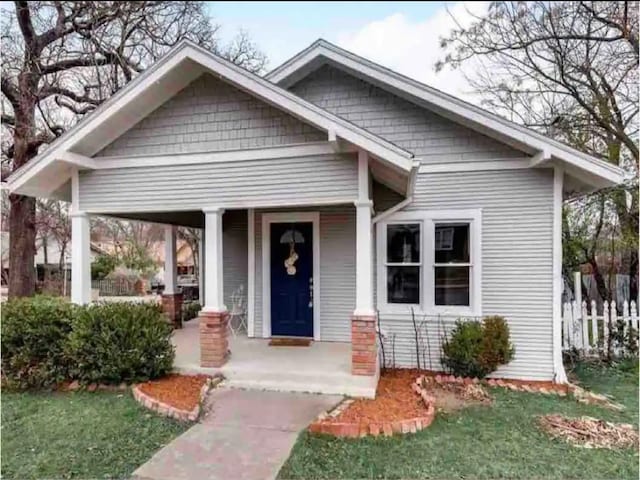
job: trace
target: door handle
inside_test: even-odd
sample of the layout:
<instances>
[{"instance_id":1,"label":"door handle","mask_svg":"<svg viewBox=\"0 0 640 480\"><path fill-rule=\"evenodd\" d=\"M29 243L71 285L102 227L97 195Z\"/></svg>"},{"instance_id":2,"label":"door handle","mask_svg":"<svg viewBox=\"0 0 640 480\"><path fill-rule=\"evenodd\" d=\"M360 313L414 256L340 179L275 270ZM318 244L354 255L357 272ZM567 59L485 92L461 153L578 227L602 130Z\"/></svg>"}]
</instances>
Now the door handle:
<instances>
[{"instance_id":1,"label":"door handle","mask_svg":"<svg viewBox=\"0 0 640 480\"><path fill-rule=\"evenodd\" d=\"M309 292L310 298L308 306L308 308L312 308L313 306L313 277L310 277L309 280Z\"/></svg>"}]
</instances>

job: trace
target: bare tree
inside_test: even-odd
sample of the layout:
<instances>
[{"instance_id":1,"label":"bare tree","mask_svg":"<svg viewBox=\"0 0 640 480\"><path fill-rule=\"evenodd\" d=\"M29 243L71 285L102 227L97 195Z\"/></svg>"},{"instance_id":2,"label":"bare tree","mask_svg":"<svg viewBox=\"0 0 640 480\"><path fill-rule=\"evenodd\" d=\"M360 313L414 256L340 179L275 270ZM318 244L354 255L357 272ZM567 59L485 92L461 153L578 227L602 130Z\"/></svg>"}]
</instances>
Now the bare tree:
<instances>
[{"instance_id":1,"label":"bare tree","mask_svg":"<svg viewBox=\"0 0 640 480\"><path fill-rule=\"evenodd\" d=\"M86 2L49 1L33 2L15 1L12 6L1 10L2 59L1 100L3 133L2 146L3 174L14 171L34 157L42 146L59 136L82 116L88 114L180 40L187 38L209 49L232 57L240 65L253 71L260 71L265 66L265 57L243 33L228 47L219 45L215 35L218 28L209 22L203 2L151 1L121 2L114 1ZM9 296L31 295L34 291L33 262L36 236L35 199L14 194L10 196L9 228L11 233Z\"/></svg>"},{"instance_id":2,"label":"bare tree","mask_svg":"<svg viewBox=\"0 0 640 480\"><path fill-rule=\"evenodd\" d=\"M611 292L603 278L597 255L603 246L604 234L617 230L616 244L622 254L623 266L630 274L632 299L638 296L638 110L638 2L570 2L493 2L484 16L476 16L468 28L456 28L440 42L446 56L435 65L437 69L447 66L456 68L470 61L474 62L474 74L467 79L481 96L485 108L625 168L629 173L626 185L597 192L594 197L572 201L565 213L565 239L573 242L568 257L579 263L588 263L592 266L601 297L611 300Z\"/></svg>"},{"instance_id":3,"label":"bare tree","mask_svg":"<svg viewBox=\"0 0 640 480\"><path fill-rule=\"evenodd\" d=\"M199 270L200 260L199 256L200 230L196 228L186 227L182 227L178 229L178 236L184 240L189 246L192 253L192 257L194 268L194 273L199 279Z\"/></svg>"}]
</instances>

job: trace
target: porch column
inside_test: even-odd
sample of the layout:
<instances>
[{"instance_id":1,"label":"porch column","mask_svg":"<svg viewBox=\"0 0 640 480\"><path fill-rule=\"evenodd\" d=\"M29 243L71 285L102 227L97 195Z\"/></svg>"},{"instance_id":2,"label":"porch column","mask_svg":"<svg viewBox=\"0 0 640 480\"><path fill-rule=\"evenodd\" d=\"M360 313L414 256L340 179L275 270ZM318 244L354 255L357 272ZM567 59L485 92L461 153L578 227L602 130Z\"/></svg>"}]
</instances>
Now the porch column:
<instances>
[{"instance_id":1,"label":"porch column","mask_svg":"<svg viewBox=\"0 0 640 480\"><path fill-rule=\"evenodd\" d=\"M369 185L368 154L364 151L359 151L358 156L359 197L355 203L356 211L356 307L352 317L352 374L374 376L377 372L376 313L373 306L373 279L372 202L369 196Z\"/></svg>"},{"instance_id":2,"label":"porch column","mask_svg":"<svg viewBox=\"0 0 640 480\"><path fill-rule=\"evenodd\" d=\"M200 333L201 367L220 367L226 362L230 353L228 346L228 312L223 300L223 234L222 223L224 210L217 207L203 209L205 216L205 231L204 256L205 260L204 271L204 305L199 315Z\"/></svg>"},{"instance_id":3,"label":"porch column","mask_svg":"<svg viewBox=\"0 0 640 480\"><path fill-rule=\"evenodd\" d=\"M164 284L165 286L162 297L163 310L171 323L177 328L181 328L182 306L182 294L178 292L177 285L176 234L177 228L171 225L165 225L164 229L165 237L165 250L164 255L165 259L164 270Z\"/></svg>"},{"instance_id":4,"label":"porch column","mask_svg":"<svg viewBox=\"0 0 640 480\"><path fill-rule=\"evenodd\" d=\"M200 229L199 233L200 233L198 245L198 257L199 261L198 270L198 300L200 305L203 306L204 304L204 247L204 229Z\"/></svg>"},{"instance_id":5,"label":"porch column","mask_svg":"<svg viewBox=\"0 0 640 480\"><path fill-rule=\"evenodd\" d=\"M71 290L71 302L81 305L91 302L90 235L90 227L89 216L84 212L76 211L72 211L71 215L71 255L72 267Z\"/></svg>"}]
</instances>

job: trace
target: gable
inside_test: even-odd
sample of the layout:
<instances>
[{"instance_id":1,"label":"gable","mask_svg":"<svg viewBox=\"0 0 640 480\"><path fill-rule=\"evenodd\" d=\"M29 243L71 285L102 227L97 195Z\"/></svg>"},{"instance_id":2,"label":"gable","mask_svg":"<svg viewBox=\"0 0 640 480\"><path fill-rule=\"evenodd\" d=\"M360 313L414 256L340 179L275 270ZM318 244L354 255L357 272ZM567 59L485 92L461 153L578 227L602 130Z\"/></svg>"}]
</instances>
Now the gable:
<instances>
[{"instance_id":1,"label":"gable","mask_svg":"<svg viewBox=\"0 0 640 480\"><path fill-rule=\"evenodd\" d=\"M206 72L99 152L96 156L125 156L223 151L256 148L321 141L326 140L326 133L216 78Z\"/></svg>"},{"instance_id":2,"label":"gable","mask_svg":"<svg viewBox=\"0 0 640 480\"><path fill-rule=\"evenodd\" d=\"M522 152L462 125L456 123L333 66L325 64L288 88L303 98L411 152L421 160L428 163L465 162L513 158L521 158L527 155Z\"/></svg>"}]
</instances>

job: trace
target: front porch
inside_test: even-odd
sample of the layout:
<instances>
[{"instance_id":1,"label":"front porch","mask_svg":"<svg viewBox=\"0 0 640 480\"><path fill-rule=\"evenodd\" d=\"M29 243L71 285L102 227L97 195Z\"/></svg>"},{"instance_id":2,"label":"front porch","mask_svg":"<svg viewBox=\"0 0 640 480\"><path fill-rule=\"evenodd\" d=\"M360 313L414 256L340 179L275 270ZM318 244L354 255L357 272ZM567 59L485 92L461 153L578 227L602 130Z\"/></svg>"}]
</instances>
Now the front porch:
<instances>
[{"instance_id":1,"label":"front porch","mask_svg":"<svg viewBox=\"0 0 640 480\"><path fill-rule=\"evenodd\" d=\"M200 363L200 320L197 318L184 324L183 328L174 331L172 341L176 349L174 368L181 373L193 374L202 373L207 374L222 373L227 380L227 384L231 387L346 395L369 398L374 398L378 379L377 374L373 376L351 375L351 342L312 342L309 347L269 347L269 339L249 338L245 336L229 336L229 349L232 353L226 363L220 367L213 368L202 367Z\"/></svg>"}]
</instances>

